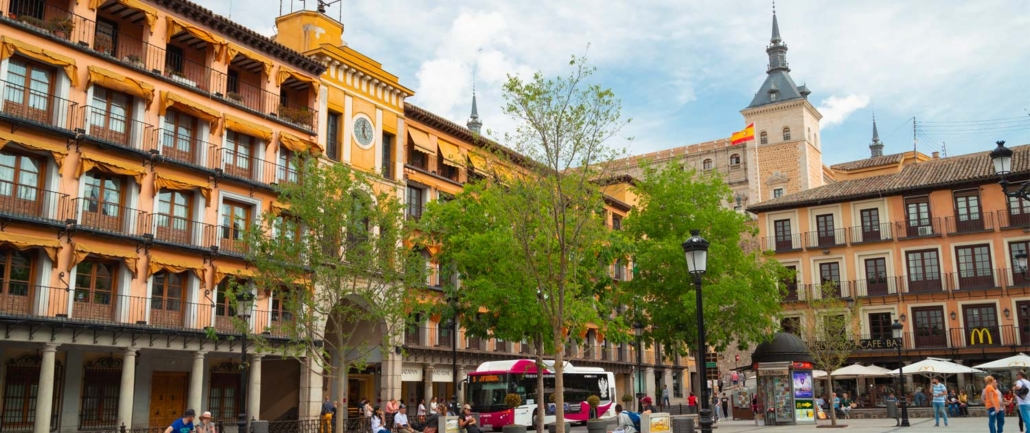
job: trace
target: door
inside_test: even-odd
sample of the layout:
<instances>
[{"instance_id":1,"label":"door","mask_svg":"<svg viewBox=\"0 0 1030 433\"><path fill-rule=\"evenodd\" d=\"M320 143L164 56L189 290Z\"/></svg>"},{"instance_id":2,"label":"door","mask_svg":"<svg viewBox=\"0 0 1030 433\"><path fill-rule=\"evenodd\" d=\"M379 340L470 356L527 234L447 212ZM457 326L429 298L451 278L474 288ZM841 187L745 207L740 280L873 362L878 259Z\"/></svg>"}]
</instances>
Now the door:
<instances>
[{"instance_id":1,"label":"door","mask_svg":"<svg viewBox=\"0 0 1030 433\"><path fill-rule=\"evenodd\" d=\"M888 285L886 271L886 263L885 258L874 258L865 260L865 273L867 284L867 293L871 296L888 294Z\"/></svg>"},{"instance_id":2,"label":"door","mask_svg":"<svg viewBox=\"0 0 1030 433\"><path fill-rule=\"evenodd\" d=\"M906 199L906 215L907 229L906 236L911 237L928 236L933 234L933 228L931 224L931 215L929 205L928 197L918 197L916 198Z\"/></svg>"},{"instance_id":3,"label":"door","mask_svg":"<svg viewBox=\"0 0 1030 433\"><path fill-rule=\"evenodd\" d=\"M1016 303L1017 317L1017 325L1019 328L1019 332L1020 344L1024 346L1030 344L1030 301L1020 301Z\"/></svg>"},{"instance_id":4,"label":"door","mask_svg":"<svg viewBox=\"0 0 1030 433\"><path fill-rule=\"evenodd\" d=\"M817 226L818 246L823 247L837 245L836 238L836 233L832 214L827 214L825 215L817 215Z\"/></svg>"},{"instance_id":5,"label":"door","mask_svg":"<svg viewBox=\"0 0 1030 433\"><path fill-rule=\"evenodd\" d=\"M959 191L954 193L956 221L955 231L961 233L979 231L984 230L984 226L979 198L979 191L975 189L971 190Z\"/></svg>"},{"instance_id":6,"label":"door","mask_svg":"<svg viewBox=\"0 0 1030 433\"><path fill-rule=\"evenodd\" d=\"M838 297L842 296L840 273L840 267L838 262L833 262L829 263L822 263L819 265L820 273L820 281L821 285L819 293L823 298L834 296Z\"/></svg>"},{"instance_id":7,"label":"door","mask_svg":"<svg viewBox=\"0 0 1030 433\"><path fill-rule=\"evenodd\" d=\"M914 308L913 312L915 327L915 348L942 348L947 347L947 336L945 332L945 322L943 309L940 307L927 307L923 308Z\"/></svg>"},{"instance_id":8,"label":"door","mask_svg":"<svg viewBox=\"0 0 1030 433\"><path fill-rule=\"evenodd\" d=\"M963 306L963 314L965 322L964 332L966 340L968 346L1000 346L1002 343L998 324L997 309L994 304L979 304L977 305L967 305Z\"/></svg>"},{"instance_id":9,"label":"door","mask_svg":"<svg viewBox=\"0 0 1030 433\"><path fill-rule=\"evenodd\" d=\"M232 176L249 180L253 178L253 165L252 161L253 147L253 139L251 136L237 133L234 131L228 131L227 145L223 149L224 170L226 174Z\"/></svg>"},{"instance_id":10,"label":"door","mask_svg":"<svg viewBox=\"0 0 1030 433\"><path fill-rule=\"evenodd\" d=\"M1016 267L1016 262L1015 255L1019 253L1026 253L1030 252L1030 242L1022 241L1017 242L1011 242L1009 245L1009 263L1014 267L1011 269L1012 281L1013 286L1022 286L1026 285L1028 281L1024 274L1024 269L1020 269Z\"/></svg>"},{"instance_id":11,"label":"door","mask_svg":"<svg viewBox=\"0 0 1030 433\"><path fill-rule=\"evenodd\" d=\"M782 282L786 287L785 301L795 301L799 299L798 295L797 272L796 266L785 266L785 268L790 274L790 276L782 281Z\"/></svg>"},{"instance_id":12,"label":"door","mask_svg":"<svg viewBox=\"0 0 1030 433\"><path fill-rule=\"evenodd\" d=\"M122 207L124 192L123 178L119 176L112 176L95 170L86 173L84 183L84 192L81 207L82 212L80 225L105 232L121 233L125 232L123 224L124 213Z\"/></svg>"},{"instance_id":13,"label":"door","mask_svg":"<svg viewBox=\"0 0 1030 433\"><path fill-rule=\"evenodd\" d=\"M94 86L93 102L89 108L89 135L124 146L129 144L128 124L130 115L131 97L125 94Z\"/></svg>"},{"instance_id":14,"label":"door","mask_svg":"<svg viewBox=\"0 0 1030 433\"><path fill-rule=\"evenodd\" d=\"M906 254L908 271L908 291L911 293L918 293L940 291L942 290L940 271L937 250L910 251Z\"/></svg>"},{"instance_id":15,"label":"door","mask_svg":"<svg viewBox=\"0 0 1030 433\"><path fill-rule=\"evenodd\" d=\"M156 239L182 245L192 245L192 239L191 229L193 225L191 216L193 197L191 192L163 190L158 194L158 211L155 219L156 223Z\"/></svg>"},{"instance_id":16,"label":"door","mask_svg":"<svg viewBox=\"0 0 1030 433\"><path fill-rule=\"evenodd\" d=\"M4 278L0 284L0 312L9 315L29 315L33 313L33 300L35 296L35 286L31 284L34 279L35 257L30 251L19 251L9 248L0 248L0 277Z\"/></svg>"},{"instance_id":17,"label":"door","mask_svg":"<svg viewBox=\"0 0 1030 433\"><path fill-rule=\"evenodd\" d=\"M989 249L989 245L976 245L972 246L956 247L956 253L958 265L958 275L959 289L982 289L995 287Z\"/></svg>"},{"instance_id":18,"label":"door","mask_svg":"<svg viewBox=\"0 0 1030 433\"><path fill-rule=\"evenodd\" d=\"M779 220L774 221L775 241L775 250L780 251L794 249L793 239L791 232L791 225L789 219Z\"/></svg>"},{"instance_id":19,"label":"door","mask_svg":"<svg viewBox=\"0 0 1030 433\"><path fill-rule=\"evenodd\" d=\"M5 86L3 111L11 115L44 124L50 124L53 101L53 71L51 67L18 58L12 58L8 66L7 82Z\"/></svg>"},{"instance_id":20,"label":"door","mask_svg":"<svg viewBox=\"0 0 1030 433\"><path fill-rule=\"evenodd\" d=\"M178 418L180 418L185 409L186 400L187 372L154 372L152 376L150 403L150 428L163 428L167 427Z\"/></svg>"},{"instance_id":21,"label":"door","mask_svg":"<svg viewBox=\"0 0 1030 433\"><path fill-rule=\"evenodd\" d=\"M879 218L878 209L873 209L864 209L860 211L860 216L862 224L861 229L862 236L861 241L864 242L872 242L882 240L881 228Z\"/></svg>"}]
</instances>

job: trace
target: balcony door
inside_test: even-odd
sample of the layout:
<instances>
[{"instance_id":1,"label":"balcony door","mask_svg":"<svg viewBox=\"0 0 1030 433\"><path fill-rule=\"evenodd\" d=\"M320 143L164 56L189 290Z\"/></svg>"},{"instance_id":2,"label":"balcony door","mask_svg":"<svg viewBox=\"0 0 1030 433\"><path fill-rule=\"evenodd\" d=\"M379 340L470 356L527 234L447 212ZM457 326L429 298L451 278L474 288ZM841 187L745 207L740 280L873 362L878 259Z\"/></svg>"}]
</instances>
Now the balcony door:
<instances>
[{"instance_id":1,"label":"balcony door","mask_svg":"<svg viewBox=\"0 0 1030 433\"><path fill-rule=\"evenodd\" d=\"M958 232L971 232L984 230L984 225L979 195L979 190L975 189L959 191L954 192L955 209L955 220L956 224L955 229Z\"/></svg>"},{"instance_id":2,"label":"balcony door","mask_svg":"<svg viewBox=\"0 0 1030 433\"><path fill-rule=\"evenodd\" d=\"M192 211L193 193L188 191L162 190L158 195L158 211L155 217L157 227L155 237L161 240L181 245L192 245Z\"/></svg>"},{"instance_id":3,"label":"balcony door","mask_svg":"<svg viewBox=\"0 0 1030 433\"><path fill-rule=\"evenodd\" d=\"M920 251L911 251L906 254L908 273L908 288L910 293L918 293L939 291L942 290L938 251L936 250L922 250Z\"/></svg>"},{"instance_id":4,"label":"balcony door","mask_svg":"<svg viewBox=\"0 0 1030 433\"><path fill-rule=\"evenodd\" d=\"M176 161L197 164L199 160L198 137L198 118L170 109L165 113L163 129L161 140L161 154L168 158Z\"/></svg>"},{"instance_id":5,"label":"balcony door","mask_svg":"<svg viewBox=\"0 0 1030 433\"><path fill-rule=\"evenodd\" d=\"M797 266L785 266L786 271L789 273L789 276L781 282L786 288L785 300L790 301L794 301L799 299L798 293L797 274Z\"/></svg>"},{"instance_id":6,"label":"balcony door","mask_svg":"<svg viewBox=\"0 0 1030 433\"><path fill-rule=\"evenodd\" d=\"M166 271L156 272L152 277L151 300L151 311L150 324L165 327L180 327L184 325L183 318L183 300L188 280L187 272L173 273Z\"/></svg>"},{"instance_id":7,"label":"balcony door","mask_svg":"<svg viewBox=\"0 0 1030 433\"><path fill-rule=\"evenodd\" d=\"M882 239L881 229L878 208L873 208L871 209L863 209L860 211L862 242L869 242L878 241Z\"/></svg>"},{"instance_id":8,"label":"balcony door","mask_svg":"<svg viewBox=\"0 0 1030 433\"><path fill-rule=\"evenodd\" d=\"M1008 197L1008 208L1009 220L1008 227L1023 227L1030 226L1030 200L1026 200L1020 197ZM1019 190L1022 184L1010 185L1006 191L1013 193Z\"/></svg>"},{"instance_id":9,"label":"balcony door","mask_svg":"<svg viewBox=\"0 0 1030 433\"><path fill-rule=\"evenodd\" d=\"M52 114L54 79L53 67L15 57L10 60L8 67L7 82L4 92L4 99L3 112L13 116L44 124L50 124Z\"/></svg>"},{"instance_id":10,"label":"balcony door","mask_svg":"<svg viewBox=\"0 0 1030 433\"><path fill-rule=\"evenodd\" d=\"M122 204L124 202L125 186L124 178L120 176L113 176L94 170L86 173L84 181L84 193L81 208L82 212L80 225L87 227L108 232L119 233L125 232Z\"/></svg>"},{"instance_id":11,"label":"balcony door","mask_svg":"<svg viewBox=\"0 0 1030 433\"><path fill-rule=\"evenodd\" d=\"M93 100L88 110L89 122L89 135L109 142L127 146L129 142L129 133L128 124L132 98L126 94L110 90L103 87L93 86Z\"/></svg>"},{"instance_id":12,"label":"balcony door","mask_svg":"<svg viewBox=\"0 0 1030 433\"><path fill-rule=\"evenodd\" d=\"M912 313L915 326L915 348L941 348L947 346L946 323L944 317L944 312L942 307L924 307L920 308L913 308Z\"/></svg>"},{"instance_id":13,"label":"balcony door","mask_svg":"<svg viewBox=\"0 0 1030 433\"><path fill-rule=\"evenodd\" d=\"M254 138L248 135L238 133L234 131L228 131L227 136L227 144L223 151L224 170L227 175L245 179L253 179L253 168Z\"/></svg>"},{"instance_id":14,"label":"balcony door","mask_svg":"<svg viewBox=\"0 0 1030 433\"><path fill-rule=\"evenodd\" d=\"M994 304L980 304L976 305L967 305L963 306L963 313L965 324L964 332L967 346L998 346L1002 344L1000 330L998 323L997 308Z\"/></svg>"},{"instance_id":15,"label":"balcony door","mask_svg":"<svg viewBox=\"0 0 1030 433\"><path fill-rule=\"evenodd\" d=\"M35 266L34 251L20 251L9 248L0 248L0 275L3 279L0 283L0 313L7 315L28 315L32 313L33 301L35 297L33 282Z\"/></svg>"},{"instance_id":16,"label":"balcony door","mask_svg":"<svg viewBox=\"0 0 1030 433\"><path fill-rule=\"evenodd\" d=\"M45 171L45 164L43 158L7 151L0 151L0 211L11 214L35 217L44 217L44 208L43 175Z\"/></svg>"},{"instance_id":17,"label":"balcony door","mask_svg":"<svg viewBox=\"0 0 1030 433\"><path fill-rule=\"evenodd\" d=\"M252 206L247 204L228 200L224 200L221 209L221 215L222 219L220 228L221 236L220 248L224 251L232 253L244 253L246 250L246 244L245 235L251 224L251 214Z\"/></svg>"},{"instance_id":18,"label":"balcony door","mask_svg":"<svg viewBox=\"0 0 1030 433\"><path fill-rule=\"evenodd\" d=\"M906 213L906 234L909 237L926 236L933 234L933 229L931 221L931 214L929 206L929 198L925 196L905 199Z\"/></svg>"},{"instance_id":19,"label":"balcony door","mask_svg":"<svg viewBox=\"0 0 1030 433\"><path fill-rule=\"evenodd\" d=\"M1025 241L1009 242L1009 263L1014 267L1010 270L1012 277L1012 282L1014 286L1023 286L1028 284L1028 280L1024 275L1024 270L1016 268L1016 264L1015 255L1019 253L1026 253L1030 252L1030 242Z\"/></svg>"},{"instance_id":20,"label":"balcony door","mask_svg":"<svg viewBox=\"0 0 1030 433\"><path fill-rule=\"evenodd\" d=\"M865 275L867 286L867 292L869 296L884 295L889 293L885 258L872 258L864 260L865 268Z\"/></svg>"},{"instance_id":21,"label":"balcony door","mask_svg":"<svg viewBox=\"0 0 1030 433\"><path fill-rule=\"evenodd\" d=\"M880 313L870 313L868 316L869 320L870 332L869 338L876 340L887 340L893 338L892 321L891 313L887 312Z\"/></svg>"},{"instance_id":22,"label":"balcony door","mask_svg":"<svg viewBox=\"0 0 1030 433\"><path fill-rule=\"evenodd\" d=\"M1017 317L1017 324L1019 331L1020 344L1024 346L1030 345L1030 301L1019 301L1016 303Z\"/></svg>"},{"instance_id":23,"label":"balcony door","mask_svg":"<svg viewBox=\"0 0 1030 433\"><path fill-rule=\"evenodd\" d=\"M958 281L960 289L979 289L995 287L991 263L990 250L988 244L979 245L956 247L956 252L958 267Z\"/></svg>"},{"instance_id":24,"label":"balcony door","mask_svg":"<svg viewBox=\"0 0 1030 433\"><path fill-rule=\"evenodd\" d=\"M823 247L836 245L836 233L834 223L834 219L832 214L816 215L817 225L817 234L818 246Z\"/></svg>"},{"instance_id":25,"label":"balcony door","mask_svg":"<svg viewBox=\"0 0 1030 433\"><path fill-rule=\"evenodd\" d=\"M820 282L821 286L818 291L820 297L824 298L832 296L839 297L843 295L841 288L840 269L840 264L837 262L819 263L820 277Z\"/></svg>"},{"instance_id":26,"label":"balcony door","mask_svg":"<svg viewBox=\"0 0 1030 433\"><path fill-rule=\"evenodd\" d=\"M118 263L109 261L103 261L96 259L88 258L77 265L75 279L73 317L80 320L114 322L115 303Z\"/></svg>"},{"instance_id":27,"label":"balcony door","mask_svg":"<svg viewBox=\"0 0 1030 433\"><path fill-rule=\"evenodd\" d=\"M785 219L783 220L778 220L774 221L775 243L775 250L780 251L794 249L792 233L791 232L791 223L789 219Z\"/></svg>"}]
</instances>

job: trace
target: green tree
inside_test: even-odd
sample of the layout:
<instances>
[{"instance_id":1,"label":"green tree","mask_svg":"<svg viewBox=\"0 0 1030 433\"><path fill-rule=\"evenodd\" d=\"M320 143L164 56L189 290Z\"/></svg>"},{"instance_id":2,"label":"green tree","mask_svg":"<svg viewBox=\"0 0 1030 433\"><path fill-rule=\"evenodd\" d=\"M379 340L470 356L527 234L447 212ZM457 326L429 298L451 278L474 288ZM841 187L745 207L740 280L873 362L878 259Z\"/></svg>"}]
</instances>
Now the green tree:
<instances>
[{"instance_id":1,"label":"green tree","mask_svg":"<svg viewBox=\"0 0 1030 433\"><path fill-rule=\"evenodd\" d=\"M376 178L342 164L324 164L313 158L305 158L297 167L296 181L280 183L278 189L281 212L269 211L262 216L263 222L246 233L247 259L255 269L254 284L271 292L281 305L282 315L273 312L275 334L289 338L289 344L272 346L264 335L255 335L259 349L310 360L333 378L335 389L346 396L347 374L352 368L362 369L374 351L395 346L407 316L418 304L405 302L408 288L424 283L426 271L418 254L403 245L411 233L403 217L402 206L392 186L377 187ZM336 427L342 431L347 411L343 410Z\"/></svg>"},{"instance_id":2,"label":"green tree","mask_svg":"<svg viewBox=\"0 0 1030 433\"><path fill-rule=\"evenodd\" d=\"M466 312L489 311L478 316L465 315L463 321L473 333L488 331L500 337L531 338L536 342L539 363L544 353L554 355L557 432L564 432L564 387L562 376L566 340L575 337L590 323L605 325L609 320L605 303L611 298L608 248L611 236L603 223L603 192L595 181L605 177L610 163L619 153L606 144L626 124L621 118L621 104L610 90L586 82L595 71L581 57L571 59L569 75L550 79L537 72L529 80L511 75L504 87L505 111L520 123L515 132L505 138L516 154L494 145L495 156L501 160L518 159L522 174L508 177L503 169L497 172L503 178L471 187L448 204L429 208L427 230L442 245L441 262L461 275L461 285L469 290L458 290L461 309ZM538 423L540 427L545 403L541 378L538 374Z\"/></svg>"},{"instance_id":3,"label":"green tree","mask_svg":"<svg viewBox=\"0 0 1030 433\"><path fill-rule=\"evenodd\" d=\"M786 270L775 261L743 250L740 244L745 237L754 235L756 231L746 215L726 206L732 199L732 191L721 178L715 175L701 175L676 165L659 167L647 166L634 188L639 202L622 224L634 257L635 273L628 286L623 304L632 306L629 316L646 324L644 341L684 353L685 347L696 347L697 340L695 287L693 277L688 273L682 243L690 237L690 230L697 229L710 243L703 285L707 347L722 348L734 343L741 347L768 338L772 318L780 312L781 288L778 283ZM705 362L699 356L696 362Z\"/></svg>"},{"instance_id":4,"label":"green tree","mask_svg":"<svg viewBox=\"0 0 1030 433\"><path fill-rule=\"evenodd\" d=\"M832 281L828 281L820 285L813 285L813 293L805 293L798 310L803 314L799 329L802 338L806 343L815 365L827 372L831 391L833 390L833 379L832 372L845 366L852 352L856 349L855 336L860 334L860 309L851 298L843 298L840 285ZM837 425L836 411L832 409L833 400L829 401L831 425Z\"/></svg>"}]
</instances>

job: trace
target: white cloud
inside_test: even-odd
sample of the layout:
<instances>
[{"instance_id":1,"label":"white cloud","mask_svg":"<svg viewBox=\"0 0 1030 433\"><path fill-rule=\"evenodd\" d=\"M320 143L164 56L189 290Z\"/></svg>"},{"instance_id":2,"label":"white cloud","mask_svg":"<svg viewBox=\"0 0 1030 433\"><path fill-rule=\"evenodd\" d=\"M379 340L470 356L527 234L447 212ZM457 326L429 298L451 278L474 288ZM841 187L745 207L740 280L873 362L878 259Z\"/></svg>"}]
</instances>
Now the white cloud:
<instances>
[{"instance_id":1,"label":"white cloud","mask_svg":"<svg viewBox=\"0 0 1030 433\"><path fill-rule=\"evenodd\" d=\"M822 128L828 128L841 123L852 113L869 105L870 99L868 95L856 95L852 94L842 98L835 96L831 96L823 100L817 108L823 117L820 123Z\"/></svg>"}]
</instances>

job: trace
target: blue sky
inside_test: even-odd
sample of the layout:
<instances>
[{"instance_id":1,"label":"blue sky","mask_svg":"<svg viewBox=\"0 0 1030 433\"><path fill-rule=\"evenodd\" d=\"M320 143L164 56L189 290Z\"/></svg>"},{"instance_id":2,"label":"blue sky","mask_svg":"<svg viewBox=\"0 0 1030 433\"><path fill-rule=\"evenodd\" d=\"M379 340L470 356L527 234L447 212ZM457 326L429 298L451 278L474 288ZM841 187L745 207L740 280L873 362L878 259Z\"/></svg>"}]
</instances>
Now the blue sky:
<instances>
[{"instance_id":1,"label":"blue sky","mask_svg":"<svg viewBox=\"0 0 1030 433\"><path fill-rule=\"evenodd\" d=\"M722 138L744 126L740 113L764 80L771 23L771 3L757 0L712 1L652 0L598 2L586 0L547 1L463 0L390 0L360 1L344 0L330 7L328 14L345 22L345 43L379 61L417 95L409 101L464 125L469 113L474 69L483 126L496 136L513 129L515 122L501 114L501 86L507 74L565 73L568 57L585 53L598 68L597 82L612 88L623 101L623 115L634 120L613 144L635 154ZM912 150L912 118L919 120L919 149L927 154L946 145L949 155L992 149L994 141L1003 139L1012 144L1030 144L1030 1L890 1L832 2L809 0L782 0L776 4L782 36L789 47L787 58L795 81L812 89L810 100L825 115L821 125L825 164L830 164L867 157L874 109L886 153ZM300 0L198 0L203 5L270 36L281 4L285 12L302 7Z\"/></svg>"}]
</instances>

